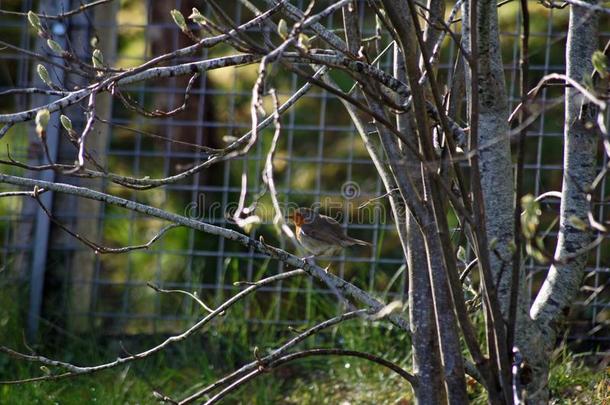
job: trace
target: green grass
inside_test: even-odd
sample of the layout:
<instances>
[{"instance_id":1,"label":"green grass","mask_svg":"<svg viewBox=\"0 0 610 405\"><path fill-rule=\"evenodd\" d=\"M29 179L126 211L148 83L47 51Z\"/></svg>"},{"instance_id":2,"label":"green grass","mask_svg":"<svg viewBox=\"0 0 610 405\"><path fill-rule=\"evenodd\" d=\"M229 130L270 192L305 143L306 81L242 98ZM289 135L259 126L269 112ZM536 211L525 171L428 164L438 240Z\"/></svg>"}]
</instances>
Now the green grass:
<instances>
[{"instance_id":1,"label":"green grass","mask_svg":"<svg viewBox=\"0 0 610 405\"><path fill-rule=\"evenodd\" d=\"M578 357L564 346L555 351L552 362L552 366L549 381L551 396L554 400L554 405L606 405L610 404L610 368L606 365L591 367L587 367L584 360L586 357Z\"/></svg>"},{"instance_id":2,"label":"green grass","mask_svg":"<svg viewBox=\"0 0 610 405\"><path fill-rule=\"evenodd\" d=\"M195 392L242 365L253 360L254 347L263 355L295 334L286 327L247 323L238 317L244 308L237 307L202 332L154 356L122 367L66 380L33 383L22 385L0 385L0 404L59 404L63 405L100 404L141 404L156 403L152 392L157 391L178 400ZM412 404L412 391L406 382L388 370L360 359L332 357L320 357L303 359L261 375L224 400L225 404L382 404ZM150 348L163 340L162 336L129 336L122 339L82 334L75 336L43 324L42 339L35 348L39 354L81 365L93 365L113 360L127 351L134 353ZM407 337L385 322L372 323L354 320L304 341L296 348L337 347L366 351L384 357L410 370L409 341ZM555 404L607 404L610 397L610 374L607 369L598 371L586 366L583 360L564 347L555 353L549 385ZM28 352L22 341L22 319L16 306L16 293L0 292L0 344ZM0 380L11 380L42 375L48 371L36 364L23 362L0 354ZM485 396L479 385L471 384L468 389L473 404L485 404ZM315 306L328 306L326 316L332 316L332 308L325 302L314 302Z\"/></svg>"},{"instance_id":3,"label":"green grass","mask_svg":"<svg viewBox=\"0 0 610 405\"><path fill-rule=\"evenodd\" d=\"M121 404L136 404L153 402L153 390L179 399L194 392L241 365L254 359L253 350L256 345L263 354L294 334L282 328L257 325L241 325L228 321L229 325L214 324L213 329L173 346L167 351L146 359L115 369L67 380L43 382L12 386L0 386L0 404L33 404L37 403L78 404L82 403ZM319 403L317 392L328 392L328 400L341 397L348 390L353 396L359 392L371 396L383 386L384 395L393 398L411 391L406 383L380 367L368 365L361 360L349 358L318 358L302 360L262 375L228 398L225 403L261 404L282 403ZM363 326L354 321L344 327L313 338L302 344L301 348L341 346L348 347L367 345L372 352L383 354L395 361L405 364L408 342L401 341L395 330L372 326ZM109 361L122 352L117 341L105 345L88 336L85 341L93 342L89 348L81 341L76 341L51 353L41 350L46 355L80 364L93 364ZM36 365L18 361L2 356L0 360L0 379L16 379L42 375L48 371ZM160 337L127 340L122 343L130 352L147 348L162 340ZM397 344L397 350L384 350L385 342L394 340ZM369 388L360 383L365 376ZM102 351L95 347L110 346ZM356 385L360 391L349 388Z\"/></svg>"},{"instance_id":4,"label":"green grass","mask_svg":"<svg viewBox=\"0 0 610 405\"><path fill-rule=\"evenodd\" d=\"M175 398L181 398L200 389L231 370L253 359L252 349L255 342L260 342L259 347L271 348L273 337L266 336L256 339L254 335L240 333L234 330L227 335L221 326L216 333L194 337L191 341L179 344L166 352L123 367L91 375L54 382L44 382L15 386L0 386L0 404L59 404L66 405L88 403L113 404L139 404L154 402L152 392L157 391ZM412 394L407 383L387 370L359 359L326 357L305 359L262 375L226 399L227 404L336 404L344 402L361 404L411 404ZM551 392L556 404L603 404L610 396L610 375L607 371L595 372L565 350L555 359L550 382ZM319 342L307 342L302 347L340 346L361 348L386 357L406 367L408 342L398 338L395 331L372 326L361 326L353 324L315 339ZM45 373L40 367L0 357L0 375L2 379L24 378ZM72 353L78 344L59 357L79 363L91 364L112 359L107 349L105 355L92 349ZM485 403L481 388L473 385L470 391L472 403ZM138 344L132 342L125 346L143 348L152 343L143 341Z\"/></svg>"},{"instance_id":5,"label":"green grass","mask_svg":"<svg viewBox=\"0 0 610 405\"><path fill-rule=\"evenodd\" d=\"M0 385L0 404L76 404L89 403L112 404L141 404L154 402L153 392L157 391L177 399L185 397L255 358L253 354L255 346L262 355L294 336L295 331L283 326L248 323L238 318L244 307L238 304L223 317L198 334L154 356L122 367L66 380L31 383L22 385ZM393 400L403 395L410 395L410 389L404 381L378 366L372 366L359 359L322 357L301 360L260 376L223 401L230 404L321 403L318 394L326 392L328 403L338 403L332 398L339 398L349 391L351 395L367 395L374 399L374 393L382 390L387 397ZM81 365L92 365L111 361L128 351L134 353L154 346L163 340L162 336L126 337L122 339L80 334L76 336L43 323L40 342L34 348L39 354ZM353 320L303 342L296 348L332 347L355 348L380 355L407 366L409 340L386 322L374 324ZM22 340L22 315L17 305L19 292L2 289L0 296L0 343L23 352L29 352ZM0 380L13 380L43 375L47 372L60 373L61 369L49 370L37 364L19 361L0 354ZM333 316L335 308L319 298L313 303L320 318ZM260 312L258 318L264 318L264 309L251 304L251 311ZM367 379L367 385L360 382Z\"/></svg>"}]
</instances>

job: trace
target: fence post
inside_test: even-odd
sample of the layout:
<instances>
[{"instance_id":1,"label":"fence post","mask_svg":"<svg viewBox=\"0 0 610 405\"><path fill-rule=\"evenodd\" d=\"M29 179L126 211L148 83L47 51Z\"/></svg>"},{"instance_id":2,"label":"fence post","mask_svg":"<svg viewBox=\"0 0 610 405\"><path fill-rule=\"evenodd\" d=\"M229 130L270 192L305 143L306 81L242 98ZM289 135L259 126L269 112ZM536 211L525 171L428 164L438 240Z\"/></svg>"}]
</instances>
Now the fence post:
<instances>
[{"instance_id":1,"label":"fence post","mask_svg":"<svg viewBox=\"0 0 610 405\"><path fill-rule=\"evenodd\" d=\"M49 236L51 225L50 219L43 210L39 209L36 212L36 219L34 232L30 279L29 311L27 322L27 336L29 341L35 341L38 330L39 321L42 305ZM59 113L53 113L46 130L46 139L50 157L53 161L57 161L60 130ZM59 1L45 0L40 2L40 10L48 14L54 14L69 9L69 0L63 0ZM61 21L51 21L50 27L55 41L63 48L67 48L66 33L66 25ZM39 196L40 200L51 213L53 209L53 192L47 192ZM52 66L48 66L51 76L56 80L63 82L65 71ZM53 170L41 172L39 178L46 181L53 182L56 176ZM45 101L50 102L59 96L48 96ZM39 102L45 99L36 97L34 102ZM33 80L42 83L39 78Z\"/></svg>"}]
</instances>

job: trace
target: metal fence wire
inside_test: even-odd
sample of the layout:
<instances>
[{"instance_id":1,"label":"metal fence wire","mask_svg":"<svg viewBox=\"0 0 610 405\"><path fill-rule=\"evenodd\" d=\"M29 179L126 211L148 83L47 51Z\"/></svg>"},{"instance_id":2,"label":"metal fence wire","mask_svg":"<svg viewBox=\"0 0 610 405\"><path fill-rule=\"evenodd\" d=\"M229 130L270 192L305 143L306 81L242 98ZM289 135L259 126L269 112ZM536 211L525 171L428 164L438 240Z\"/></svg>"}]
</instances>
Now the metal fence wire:
<instances>
[{"instance_id":1,"label":"metal fence wire","mask_svg":"<svg viewBox=\"0 0 610 405\"><path fill-rule=\"evenodd\" d=\"M31 200L3 197L0 201L0 279L3 288L18 289L28 296L19 304L27 315L30 331L53 324L79 331L92 330L109 335L168 332L184 325L199 312L188 297L156 294L146 283L195 292L213 306L235 290L234 281L248 281L285 270L283 265L221 238L181 228L171 229L148 249L117 255L96 253L62 231ZM275 180L282 205L318 205L347 225L351 235L372 242L372 248L349 249L331 261L331 271L389 301L403 296L405 281L404 260L384 198L384 188L344 108L334 96L315 87L282 117L282 133L275 158ZM95 157L114 171L137 177L168 177L206 159L204 153L190 144L218 147L249 130L251 90L256 78L256 66L213 70L197 78L184 112L170 118L146 119L111 97L98 99L98 119L88 145ZM193 6L209 14L204 2L189 0L128 0L107 3L90 9L71 19L45 20L62 45L88 61L93 43L104 51L104 60L113 66L130 67L189 43L168 14L173 7L188 15ZM266 129L250 154L211 167L177 183L139 193L99 180L77 179L50 172L38 172L2 165L2 171L87 186L223 226L234 226L226 217L237 201L245 177L248 190L247 205L263 190L261 172L274 130ZM45 192L43 202L59 221L99 244L115 247L145 243L166 224L116 207ZM525 188L535 195L561 188L563 106L550 107L563 97L563 89L548 88L540 95L540 118L529 128L526 143ZM590 347L609 348L610 294L610 242L606 239L591 252L583 287L567 319L570 339L584 342ZM322 316L336 299L332 292L305 278L267 287L243 307L244 315L250 322L301 324ZM568 11L531 3L531 84L546 74L565 71L564 51ZM182 104L188 78L173 78L133 84L120 90L141 107L168 110ZM518 103L518 56L520 17L518 5L512 2L500 8L504 62L512 108ZM0 54L0 91L38 85L36 58L3 45ZM9 145L11 157L34 165L46 162L31 123L14 126L0 142L3 153ZM52 57L22 16L3 13L0 17L2 41ZM245 229L252 236L294 251L272 228L273 214L267 195L258 200L257 211L263 222ZM0 9L24 12L31 10L55 14L80 6L80 1L15 0L0 2ZM73 163L76 154L55 118L47 134L50 152L60 162ZM51 101L47 95L3 96L0 100L0 113L24 110ZM274 80L280 100L285 100L305 83L300 79L274 66ZM547 246L553 250L558 202L544 203L543 224L548 227ZM446 40L438 73L450 83L451 66L456 50L451 41ZM527 260L529 290L535 293L548 266ZM251 18L251 13L237 2L222 2L236 23ZM80 84L76 76L48 66L52 78L72 86ZM76 105L65 111L77 129L83 126L84 108ZM362 2L361 21L365 34L374 35L374 18L365 13L366 3ZM229 54L229 48L221 45L197 55L204 58ZM598 221L609 220L607 203L594 206ZM342 27L337 15L323 22L329 29ZM380 62L383 68L391 65L392 52L387 52ZM347 89L351 85L349 78L338 75L334 78ZM600 187L600 202L607 196L606 184ZM600 44L610 39L610 31L603 32Z\"/></svg>"}]
</instances>

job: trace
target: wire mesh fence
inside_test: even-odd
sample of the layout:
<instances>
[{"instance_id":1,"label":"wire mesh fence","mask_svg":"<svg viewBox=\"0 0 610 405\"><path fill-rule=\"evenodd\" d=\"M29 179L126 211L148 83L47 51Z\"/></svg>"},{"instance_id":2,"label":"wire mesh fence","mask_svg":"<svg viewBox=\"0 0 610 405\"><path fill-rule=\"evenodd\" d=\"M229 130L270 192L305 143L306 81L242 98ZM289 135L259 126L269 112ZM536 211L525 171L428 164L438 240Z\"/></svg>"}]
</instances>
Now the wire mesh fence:
<instances>
[{"instance_id":1,"label":"wire mesh fence","mask_svg":"<svg viewBox=\"0 0 610 405\"><path fill-rule=\"evenodd\" d=\"M225 239L181 228L171 229L149 248L119 255L97 254L64 232L30 200L4 198L0 200L0 267L3 286L23 287L27 294L31 328L42 320L78 330L96 330L105 334L159 333L172 330L199 314L188 297L162 295L147 287L147 283L193 291L213 306L235 290L235 281L249 281L284 270L283 265ZM404 297L406 266L384 197L384 188L348 116L337 98L315 86L282 117L282 134L274 160L276 185L283 206L316 205L349 227L350 235L373 243L370 248L353 248L330 260L331 271L387 300ZM256 65L211 71L196 78L184 111L172 118L145 118L116 98L98 99L98 115L89 147L100 161L117 172L136 177L170 177L206 159L205 151L196 146L218 147L250 130L251 89L256 79ZM274 131L266 128L251 153L216 165L170 185L138 193L100 180L76 179L64 175L5 166L1 170L88 186L222 226L234 226L230 219L245 181L248 191L248 204L254 204L263 223L245 228L249 235L294 251L273 228L273 212L260 175ZM194 5L209 13L202 2L173 0L165 2L131 0L100 5L71 20L50 21L51 27L74 53L89 59L92 41L104 49L105 60L112 65L131 68L157 55L188 44L188 40L172 21L168 11L176 7L188 15ZM125 210L46 192L44 202L57 220L100 244L113 247L144 244L166 224ZM563 88L543 89L537 105L541 117L529 128L526 142L525 191L536 195L561 188L563 110L555 103L563 97ZM582 341L589 346L608 347L610 314L610 241L605 240L591 252L584 285L568 318L571 339ZM307 279L287 281L265 289L243 307L244 315L250 322L301 324L333 310L334 293ZM531 60L532 84L548 73L565 71L564 54L568 11L532 4ZM188 78L171 78L125 86L119 91L134 104L149 109L169 110L183 104ZM513 109L518 103L518 57L520 17L516 3L501 5L502 38L507 84ZM0 54L4 72L0 78L0 91L36 85L35 58L7 47ZM31 124L24 124L13 127L0 142L4 150L9 143L11 157L34 164L45 163ZM43 54L47 51L29 29L24 16L3 14L0 29L6 42ZM31 9L55 14L79 6L78 1L2 1L2 9L26 12ZM47 138L58 161L72 163L76 151L62 134L58 122L53 122ZM2 96L2 113L32 108L50 99L46 95ZM305 82L276 65L274 74L280 101L295 93ZM558 201L544 203L543 224L548 225L547 247L552 251L557 228ZM446 39L438 74L451 80L451 61L458 50ZM535 293L547 268L529 259L527 267L529 288ZM601 187L595 214L598 221L609 219L605 185ZM237 2L227 2L227 13L238 23L252 14ZM375 20L360 7L364 35L375 35ZM83 107L75 106L66 111L76 127L83 125ZM201 57L225 56L229 50L221 45L201 52ZM60 69L49 69L55 79L78 85L78 78L68 73L60 78ZM340 20L329 16L324 23L328 28L341 29ZM386 69L391 65L392 52L388 50L378 63ZM349 78L332 73L345 90L351 86ZM610 32L603 32L602 40L609 40Z\"/></svg>"}]
</instances>

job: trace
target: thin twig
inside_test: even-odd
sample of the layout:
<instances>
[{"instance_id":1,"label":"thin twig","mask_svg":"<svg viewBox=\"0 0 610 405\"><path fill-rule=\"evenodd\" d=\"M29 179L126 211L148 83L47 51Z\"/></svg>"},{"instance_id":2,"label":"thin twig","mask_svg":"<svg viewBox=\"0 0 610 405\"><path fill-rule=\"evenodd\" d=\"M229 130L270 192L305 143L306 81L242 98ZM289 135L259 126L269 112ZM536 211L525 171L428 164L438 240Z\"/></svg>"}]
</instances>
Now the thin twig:
<instances>
[{"instance_id":1,"label":"thin twig","mask_svg":"<svg viewBox=\"0 0 610 405\"><path fill-rule=\"evenodd\" d=\"M281 122L279 108L279 103L275 89L271 89L270 92L273 102L274 107L274 111L273 115L275 128L274 134L265 163L265 167L263 173L263 182L268 185L270 195L275 212L273 223L279 226L281 230L289 239L295 247L298 246L294 233L291 228L287 225L280 207L277 195L275 184L273 177L273 160L279 138L281 134Z\"/></svg>"},{"instance_id":2,"label":"thin twig","mask_svg":"<svg viewBox=\"0 0 610 405\"><path fill-rule=\"evenodd\" d=\"M73 231L55 217L42 202L38 197L39 193L35 193L30 196L32 196L52 222L66 232L93 250L95 254L121 254L136 250L148 249L169 230L177 227L180 225L174 224L166 225L145 244L115 248L102 246Z\"/></svg>"},{"instance_id":3,"label":"thin twig","mask_svg":"<svg viewBox=\"0 0 610 405\"><path fill-rule=\"evenodd\" d=\"M320 331L339 324L345 321L363 316L367 314L371 314L371 310L365 310L361 309L359 310L351 311L334 317L313 326L289 340L281 346L273 351L268 355L251 362L245 365L197 392L178 402L181 405L186 405L219 388L231 383L256 369L261 365L269 364L286 354L290 349L307 338L316 334Z\"/></svg>"},{"instance_id":4,"label":"thin twig","mask_svg":"<svg viewBox=\"0 0 610 405\"><path fill-rule=\"evenodd\" d=\"M216 403L237 389L257 376L264 373L280 367L292 361L308 357L325 356L346 356L364 359L380 365L393 371L411 384L414 389L418 386L416 377L409 373L398 365L381 357L369 353L353 350L330 348L320 348L318 349L310 349L296 352L285 355L275 360L269 364L264 364L257 369L245 375L231 384L203 404L206 405L211 405Z\"/></svg>"},{"instance_id":5,"label":"thin twig","mask_svg":"<svg viewBox=\"0 0 610 405\"><path fill-rule=\"evenodd\" d=\"M90 3L82 4L78 7L66 12L61 13L56 15L48 15L44 13L34 13L40 18L52 20L59 20L79 14L86 11L87 9L108 3L114 0L97 0ZM0 10L0 14L9 15L14 15L27 17L28 13L5 10Z\"/></svg>"},{"instance_id":6,"label":"thin twig","mask_svg":"<svg viewBox=\"0 0 610 405\"><path fill-rule=\"evenodd\" d=\"M4 183L33 188L34 186L56 192L64 193L102 202L161 219L193 229L235 241L245 246L250 247L259 252L295 268L302 269L331 288L335 288L345 297L368 307L375 311L382 309L385 305L361 289L350 283L303 259L278 248L274 247L253 239L237 231L169 212L155 207L86 188L63 183L59 183L27 178L0 173L0 183ZM388 320L404 331L409 333L409 326L405 319L395 313L388 315Z\"/></svg>"},{"instance_id":7,"label":"thin twig","mask_svg":"<svg viewBox=\"0 0 610 405\"><path fill-rule=\"evenodd\" d=\"M169 346L173 344L184 340L207 325L214 318L222 314L233 305L251 293L265 285L295 276L305 274L304 270L295 270L283 273L260 280L256 284L241 291L222 304L211 313L203 318L181 334L171 336L159 345L145 351L124 357L119 357L114 361L94 366L77 366L72 364L54 360L41 356L30 356L16 352L3 346L0 346L0 351L16 356L15 353L21 358L25 360L39 362L46 365L56 366L60 366L69 370L67 373L43 376L20 380L6 381L0 381L0 384L19 384L40 381L56 380L71 377L92 373L111 368L148 357L159 352Z\"/></svg>"},{"instance_id":8,"label":"thin twig","mask_svg":"<svg viewBox=\"0 0 610 405\"><path fill-rule=\"evenodd\" d=\"M38 195L43 193L46 191L43 189L38 189L34 191L14 191L4 192L0 193L0 198L7 197L22 196L26 196L31 197L38 194Z\"/></svg>"},{"instance_id":9,"label":"thin twig","mask_svg":"<svg viewBox=\"0 0 610 405\"><path fill-rule=\"evenodd\" d=\"M172 294L172 293L179 294L183 294L188 296L199 304L203 309L209 313L213 313L215 311L209 307L198 297L194 294L184 290L174 289L164 289L157 286L149 282L148 281L147 286L148 286L157 292L161 293L165 293ZM256 285L255 281L252 285Z\"/></svg>"}]
</instances>

